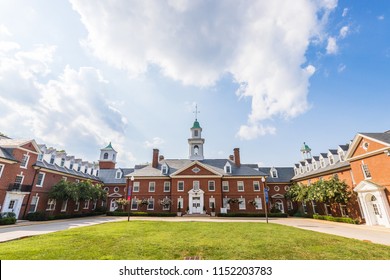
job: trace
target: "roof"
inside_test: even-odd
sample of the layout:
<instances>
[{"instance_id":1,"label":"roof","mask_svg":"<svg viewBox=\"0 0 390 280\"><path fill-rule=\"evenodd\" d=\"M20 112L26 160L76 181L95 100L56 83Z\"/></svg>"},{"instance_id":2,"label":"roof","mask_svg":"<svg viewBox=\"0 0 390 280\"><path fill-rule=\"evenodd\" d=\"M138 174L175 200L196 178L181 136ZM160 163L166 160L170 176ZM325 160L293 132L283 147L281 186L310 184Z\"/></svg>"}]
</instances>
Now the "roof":
<instances>
[{"instance_id":1,"label":"roof","mask_svg":"<svg viewBox=\"0 0 390 280\"><path fill-rule=\"evenodd\" d=\"M111 141L105 148L101 149L101 151L106 150L111 150L116 152L112 146Z\"/></svg>"},{"instance_id":2,"label":"roof","mask_svg":"<svg viewBox=\"0 0 390 280\"><path fill-rule=\"evenodd\" d=\"M253 164L241 164L241 167L236 166L234 162L228 159L206 159L204 160L197 160L200 164L204 165L215 172L220 174L223 176L267 176L267 174L257 170L257 165ZM157 168L153 168L151 164L147 165L147 166L140 169L135 169L134 173L129 175L144 177L163 176L167 177L176 172L191 165L196 160L182 159L165 159L160 161ZM225 173L224 167L228 161L231 166L231 173ZM168 174L161 174L161 168L165 163L168 167Z\"/></svg>"},{"instance_id":3,"label":"roof","mask_svg":"<svg viewBox=\"0 0 390 280\"><path fill-rule=\"evenodd\" d=\"M201 128L199 122L198 123L197 118L194 122L192 129L193 128Z\"/></svg>"},{"instance_id":4,"label":"roof","mask_svg":"<svg viewBox=\"0 0 390 280\"><path fill-rule=\"evenodd\" d=\"M260 167L259 170L260 171L264 173L269 175L266 180L267 182L272 183L287 183L291 181L291 180L294 176L294 168L292 167ZM275 169L277 172L278 177L276 178L272 178L271 173L271 169Z\"/></svg>"},{"instance_id":5,"label":"roof","mask_svg":"<svg viewBox=\"0 0 390 280\"><path fill-rule=\"evenodd\" d=\"M100 181L100 178L93 175L88 174L64 167L59 166L56 164L51 164L47 162L44 160L40 161L38 161L33 165L35 166L63 173L68 174L74 176L82 177L86 179L96 180Z\"/></svg>"},{"instance_id":6,"label":"roof","mask_svg":"<svg viewBox=\"0 0 390 280\"><path fill-rule=\"evenodd\" d=\"M334 170L336 170L340 168L346 168L350 166L349 162L343 161L345 162L337 161L335 164L331 165L328 164L328 165L324 167L320 167L320 165L317 170L312 170L308 172L305 169L305 172L303 174L299 174L293 177L292 180L298 180L304 178L309 177L323 173L329 173L329 174Z\"/></svg>"},{"instance_id":7,"label":"roof","mask_svg":"<svg viewBox=\"0 0 390 280\"><path fill-rule=\"evenodd\" d=\"M389 131L382 133L358 133L364 136L372 138L388 144L390 144L390 133Z\"/></svg>"},{"instance_id":8,"label":"roof","mask_svg":"<svg viewBox=\"0 0 390 280\"><path fill-rule=\"evenodd\" d=\"M99 177L101 181L105 184L125 184L126 182L126 178L125 176L133 172L134 172L134 168L117 168L115 169L100 169L99 172ZM117 170L121 170L121 174L120 178L116 178Z\"/></svg>"},{"instance_id":9,"label":"roof","mask_svg":"<svg viewBox=\"0 0 390 280\"><path fill-rule=\"evenodd\" d=\"M2 158L13 161L17 161L13 156L12 150L14 149L6 148L1 148L0 146L0 158Z\"/></svg>"}]
</instances>

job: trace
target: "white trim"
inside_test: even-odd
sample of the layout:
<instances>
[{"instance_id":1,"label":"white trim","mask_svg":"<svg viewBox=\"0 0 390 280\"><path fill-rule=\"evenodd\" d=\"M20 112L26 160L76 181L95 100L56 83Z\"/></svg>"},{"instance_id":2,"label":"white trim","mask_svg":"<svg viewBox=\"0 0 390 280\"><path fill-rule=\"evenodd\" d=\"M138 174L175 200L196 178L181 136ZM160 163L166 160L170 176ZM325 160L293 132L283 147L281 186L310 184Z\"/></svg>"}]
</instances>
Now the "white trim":
<instances>
[{"instance_id":1,"label":"white trim","mask_svg":"<svg viewBox=\"0 0 390 280\"><path fill-rule=\"evenodd\" d=\"M171 190L171 182L169 181L164 181L164 187L163 191L166 192L170 192ZM167 186L167 190L166 188Z\"/></svg>"},{"instance_id":2,"label":"white trim","mask_svg":"<svg viewBox=\"0 0 390 280\"><path fill-rule=\"evenodd\" d=\"M184 192L185 184L184 186L184 181L178 181L177 184L177 191L180 192ZM179 187L182 183L182 189L179 188Z\"/></svg>"},{"instance_id":3,"label":"white trim","mask_svg":"<svg viewBox=\"0 0 390 280\"><path fill-rule=\"evenodd\" d=\"M140 182L136 181L138 182L133 182L133 187L132 192L139 192L140 190Z\"/></svg>"},{"instance_id":4,"label":"white trim","mask_svg":"<svg viewBox=\"0 0 390 280\"><path fill-rule=\"evenodd\" d=\"M260 182L261 181L253 181L253 189L256 193L257 192L261 191ZM258 186L258 188L256 191L255 184L259 185Z\"/></svg>"},{"instance_id":5,"label":"white trim","mask_svg":"<svg viewBox=\"0 0 390 280\"><path fill-rule=\"evenodd\" d=\"M4 164L0 164L0 178L1 178L3 171L5 167L5 165Z\"/></svg>"},{"instance_id":6,"label":"white trim","mask_svg":"<svg viewBox=\"0 0 390 280\"><path fill-rule=\"evenodd\" d=\"M216 189L216 184L214 180L209 180L208 183L208 191L210 191L214 192ZM210 188L210 183L213 183L213 189Z\"/></svg>"},{"instance_id":7,"label":"white trim","mask_svg":"<svg viewBox=\"0 0 390 280\"><path fill-rule=\"evenodd\" d=\"M30 157L28 154L29 153L25 154L24 153L22 160L20 164L20 168L26 169L28 168L28 164ZM26 161L25 159L26 157Z\"/></svg>"},{"instance_id":8,"label":"white trim","mask_svg":"<svg viewBox=\"0 0 390 280\"><path fill-rule=\"evenodd\" d=\"M62 201L61 208L61 212L66 212L67 208L68 200L64 200L66 201Z\"/></svg>"},{"instance_id":9,"label":"white trim","mask_svg":"<svg viewBox=\"0 0 390 280\"><path fill-rule=\"evenodd\" d=\"M222 192L229 192L229 181L222 181ZM227 188L225 191L224 187L228 187Z\"/></svg>"},{"instance_id":10,"label":"white trim","mask_svg":"<svg viewBox=\"0 0 390 280\"><path fill-rule=\"evenodd\" d=\"M46 210L46 211L50 211L55 210L56 204L56 199L48 199Z\"/></svg>"},{"instance_id":11,"label":"white trim","mask_svg":"<svg viewBox=\"0 0 390 280\"><path fill-rule=\"evenodd\" d=\"M36 187L43 187L43 185L46 173L42 172L39 172L38 174ZM43 175L41 179L41 180L40 184L38 184L39 182L39 175Z\"/></svg>"},{"instance_id":12,"label":"white trim","mask_svg":"<svg viewBox=\"0 0 390 280\"><path fill-rule=\"evenodd\" d=\"M237 181L237 191L240 192L244 192L245 190L245 188L244 181ZM242 182L242 189L240 189L241 184Z\"/></svg>"},{"instance_id":13,"label":"white trim","mask_svg":"<svg viewBox=\"0 0 390 280\"><path fill-rule=\"evenodd\" d=\"M156 190L156 182L154 181L150 182L149 181L148 192L155 192Z\"/></svg>"}]
</instances>

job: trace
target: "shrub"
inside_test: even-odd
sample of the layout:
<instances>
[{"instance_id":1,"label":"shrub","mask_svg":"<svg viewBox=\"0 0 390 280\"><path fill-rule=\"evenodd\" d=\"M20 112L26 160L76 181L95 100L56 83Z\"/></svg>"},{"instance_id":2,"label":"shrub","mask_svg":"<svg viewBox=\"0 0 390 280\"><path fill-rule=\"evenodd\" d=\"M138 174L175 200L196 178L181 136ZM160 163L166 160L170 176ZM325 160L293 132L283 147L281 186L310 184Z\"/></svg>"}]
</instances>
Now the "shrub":
<instances>
[{"instance_id":1,"label":"shrub","mask_svg":"<svg viewBox=\"0 0 390 280\"><path fill-rule=\"evenodd\" d=\"M0 213L0 225L6 225L15 224L17 219L15 213L11 212Z\"/></svg>"},{"instance_id":2,"label":"shrub","mask_svg":"<svg viewBox=\"0 0 390 280\"><path fill-rule=\"evenodd\" d=\"M130 212L130 216L148 216L167 217L175 217L176 215L176 213L164 212ZM110 211L106 213L108 217L109 216L127 216L129 215L128 212L114 212Z\"/></svg>"},{"instance_id":3,"label":"shrub","mask_svg":"<svg viewBox=\"0 0 390 280\"><path fill-rule=\"evenodd\" d=\"M313 216L314 219L327 220L327 221L340 222L354 224L359 224L359 222L358 220L347 217L340 217L326 216L315 214Z\"/></svg>"},{"instance_id":4,"label":"shrub","mask_svg":"<svg viewBox=\"0 0 390 280\"><path fill-rule=\"evenodd\" d=\"M228 213L224 214L222 213L218 213L218 216L221 217L264 217L266 216L265 213ZM286 213L268 213L268 217L279 217L283 218L288 216L288 214Z\"/></svg>"},{"instance_id":5,"label":"shrub","mask_svg":"<svg viewBox=\"0 0 390 280\"><path fill-rule=\"evenodd\" d=\"M26 215L26 219L30 221L43 221L48 220L48 214L47 216L46 212L41 211L37 211L39 212L29 213Z\"/></svg>"}]
</instances>

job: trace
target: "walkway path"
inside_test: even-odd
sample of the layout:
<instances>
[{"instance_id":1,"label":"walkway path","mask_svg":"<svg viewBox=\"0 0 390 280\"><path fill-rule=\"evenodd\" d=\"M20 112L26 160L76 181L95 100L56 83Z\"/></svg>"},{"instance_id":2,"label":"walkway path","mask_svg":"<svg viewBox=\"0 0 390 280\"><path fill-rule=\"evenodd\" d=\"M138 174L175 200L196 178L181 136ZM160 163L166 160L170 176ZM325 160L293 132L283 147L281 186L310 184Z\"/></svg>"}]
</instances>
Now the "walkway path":
<instances>
[{"instance_id":1,"label":"walkway path","mask_svg":"<svg viewBox=\"0 0 390 280\"><path fill-rule=\"evenodd\" d=\"M355 225L318 220L299 218L270 218L269 223L291 226L303 229L336 235L390 246L390 228L386 228L377 226ZM100 216L96 217L82 218L75 219L38 222L19 221L16 225L4 226L0 226L0 242L36 235L68 229L76 227L88 226L102 223L120 221L126 221L128 217L113 217ZM211 222L260 222L265 223L265 218L229 218L207 217L131 217L131 221L136 220L150 220L159 221L182 222L188 221Z\"/></svg>"}]
</instances>

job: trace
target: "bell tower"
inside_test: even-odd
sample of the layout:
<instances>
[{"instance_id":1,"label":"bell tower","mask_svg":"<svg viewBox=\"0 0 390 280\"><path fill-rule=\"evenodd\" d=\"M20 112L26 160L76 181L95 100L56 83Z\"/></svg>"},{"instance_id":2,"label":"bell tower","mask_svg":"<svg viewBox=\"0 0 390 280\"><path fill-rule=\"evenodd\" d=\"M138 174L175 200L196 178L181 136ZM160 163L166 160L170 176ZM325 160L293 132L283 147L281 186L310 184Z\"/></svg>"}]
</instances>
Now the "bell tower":
<instances>
[{"instance_id":1,"label":"bell tower","mask_svg":"<svg viewBox=\"0 0 390 280\"><path fill-rule=\"evenodd\" d=\"M113 149L111 142L110 142L108 146L104 148L101 149L100 157L99 162L99 169L115 169L117 152Z\"/></svg>"},{"instance_id":2,"label":"bell tower","mask_svg":"<svg viewBox=\"0 0 390 280\"><path fill-rule=\"evenodd\" d=\"M205 141L206 140L201 137L202 129L197 119L197 114L200 112L197 110L197 106L196 104L195 116L195 120L191 129L191 138L188 139L189 147L189 159L192 160L203 160L204 158L204 154L203 145Z\"/></svg>"}]
</instances>

